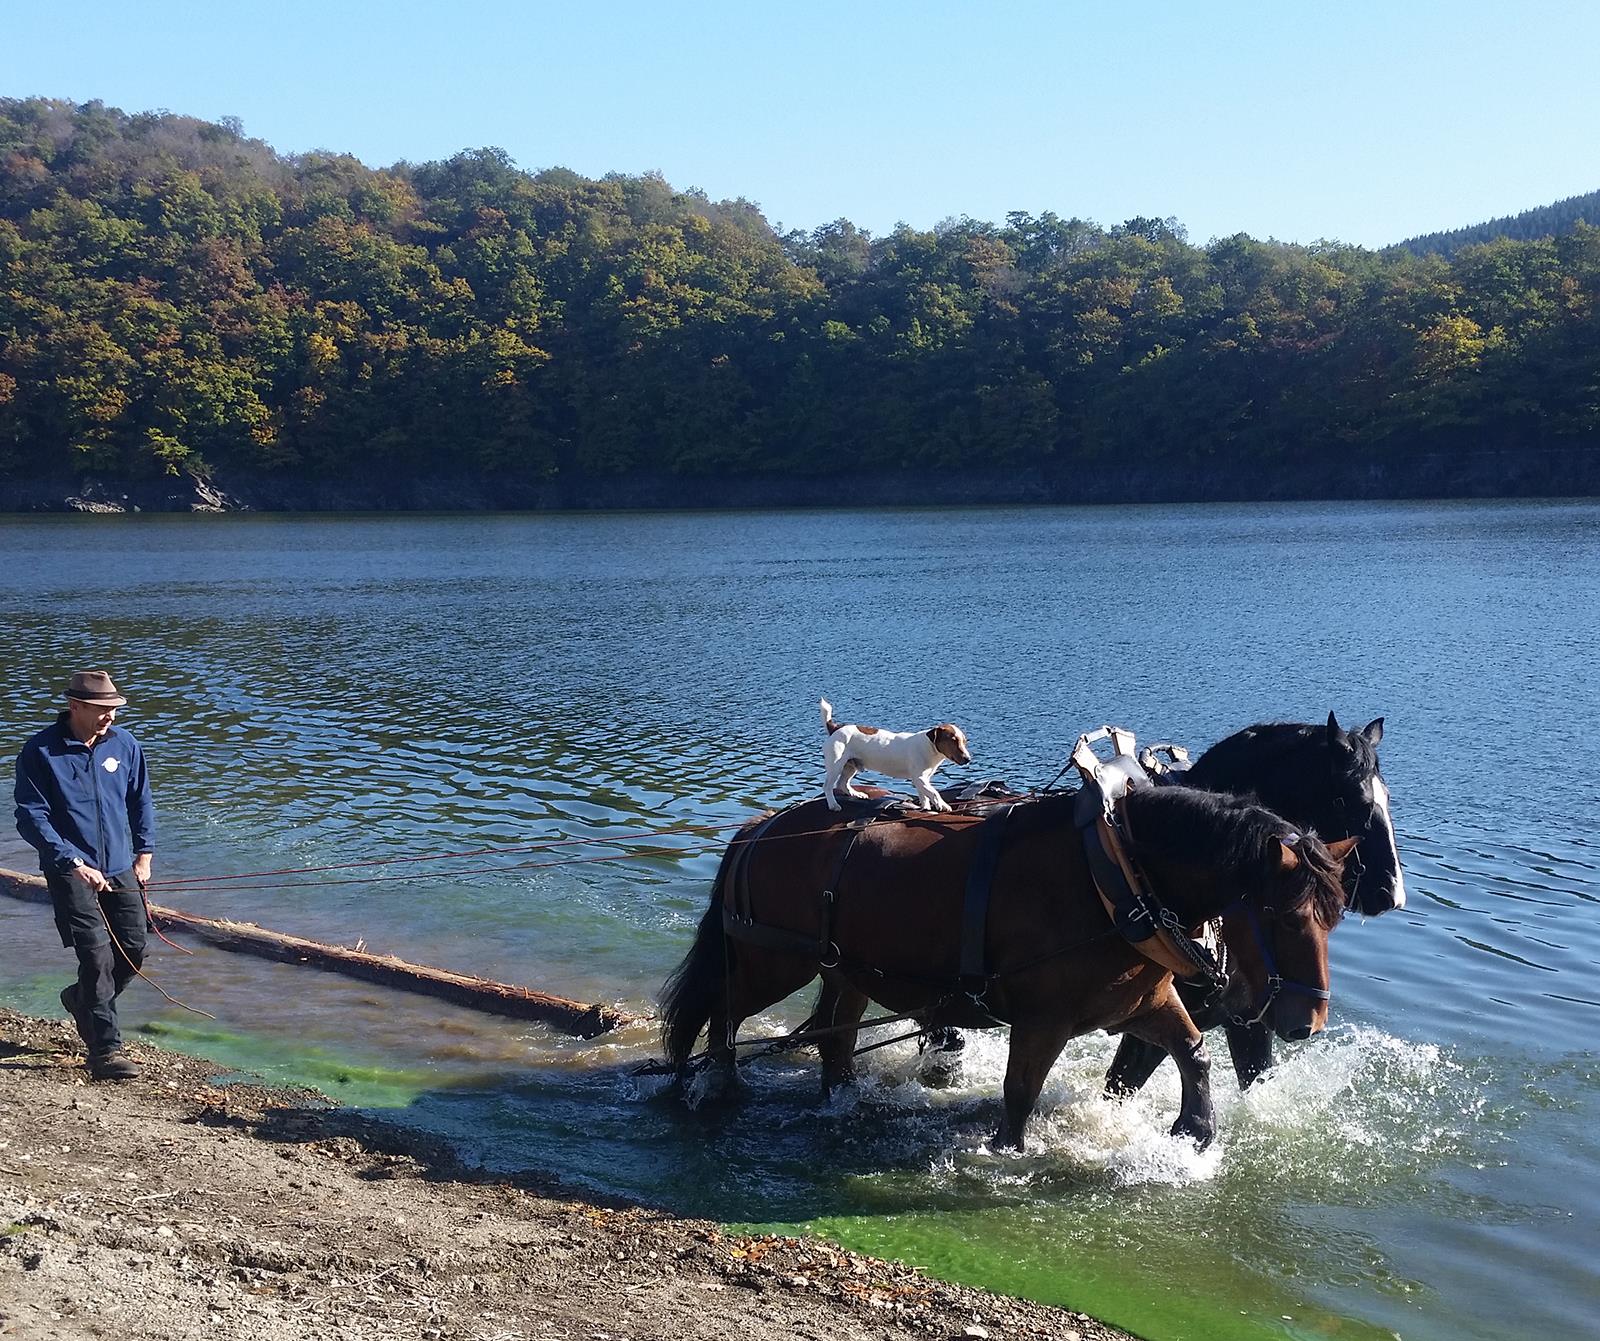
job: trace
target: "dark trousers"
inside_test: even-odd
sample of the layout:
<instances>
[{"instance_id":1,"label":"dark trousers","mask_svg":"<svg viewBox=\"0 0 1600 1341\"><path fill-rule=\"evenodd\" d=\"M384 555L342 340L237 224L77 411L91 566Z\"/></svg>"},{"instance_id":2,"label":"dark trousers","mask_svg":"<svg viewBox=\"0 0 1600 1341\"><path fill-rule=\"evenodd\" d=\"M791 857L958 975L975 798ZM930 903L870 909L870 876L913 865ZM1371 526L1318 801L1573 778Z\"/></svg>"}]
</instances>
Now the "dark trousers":
<instances>
[{"instance_id":1,"label":"dark trousers","mask_svg":"<svg viewBox=\"0 0 1600 1341\"><path fill-rule=\"evenodd\" d=\"M96 895L80 879L47 876L57 926L64 946L75 950L78 960L78 1002L92 1023L91 1053L104 1053L120 1046L122 1040L117 1014L116 999L143 961L146 943L146 916L141 894L131 871L111 877L111 888Z\"/></svg>"}]
</instances>

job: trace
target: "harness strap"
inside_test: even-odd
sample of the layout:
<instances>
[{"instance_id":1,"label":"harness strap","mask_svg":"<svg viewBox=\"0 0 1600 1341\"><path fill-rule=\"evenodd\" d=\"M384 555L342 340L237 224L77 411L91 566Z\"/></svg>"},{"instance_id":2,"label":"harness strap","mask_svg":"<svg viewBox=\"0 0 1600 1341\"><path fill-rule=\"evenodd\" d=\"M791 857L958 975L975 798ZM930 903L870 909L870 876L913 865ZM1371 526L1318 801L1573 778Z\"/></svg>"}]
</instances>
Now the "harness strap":
<instances>
[{"instance_id":1,"label":"harness strap","mask_svg":"<svg viewBox=\"0 0 1600 1341\"><path fill-rule=\"evenodd\" d=\"M816 936L787 929L743 920L731 915L725 905L724 912L724 932L730 938L756 947L812 957L817 954L818 940Z\"/></svg>"},{"instance_id":2,"label":"harness strap","mask_svg":"<svg viewBox=\"0 0 1600 1341\"><path fill-rule=\"evenodd\" d=\"M753 923L753 914L748 876L748 868L757 844L783 814L787 814L787 809L772 814L759 821L746 837L734 839L724 894L724 922L726 927L730 916L747 924Z\"/></svg>"},{"instance_id":3,"label":"harness strap","mask_svg":"<svg viewBox=\"0 0 1600 1341\"><path fill-rule=\"evenodd\" d=\"M724 891L722 923L724 932L730 938L763 948L816 957L823 968L837 967L841 956L832 936L837 891L849 857L860 834L889 809L899 803L890 798L867 803L865 811L852 817L844 826L846 838L836 858L831 876L820 894L818 932L814 935L756 922L749 880L749 865L757 843L783 814L798 807L793 806L764 818L747 836L735 839Z\"/></svg>"},{"instance_id":4,"label":"harness strap","mask_svg":"<svg viewBox=\"0 0 1600 1341\"><path fill-rule=\"evenodd\" d=\"M824 968L838 967L840 959L839 947L833 942L832 932L837 900L837 890L842 880L848 859L858 838L882 813L884 807L878 806L867 814L854 817L847 823L845 841L838 854L831 877L822 892L817 947L820 966Z\"/></svg>"},{"instance_id":5,"label":"harness strap","mask_svg":"<svg viewBox=\"0 0 1600 1341\"><path fill-rule=\"evenodd\" d=\"M963 989L976 997L988 986L986 934L993 878L998 866L1007 822L1015 807L1014 803L1004 805L985 818L980 826L965 888L960 956L960 976Z\"/></svg>"}]
</instances>

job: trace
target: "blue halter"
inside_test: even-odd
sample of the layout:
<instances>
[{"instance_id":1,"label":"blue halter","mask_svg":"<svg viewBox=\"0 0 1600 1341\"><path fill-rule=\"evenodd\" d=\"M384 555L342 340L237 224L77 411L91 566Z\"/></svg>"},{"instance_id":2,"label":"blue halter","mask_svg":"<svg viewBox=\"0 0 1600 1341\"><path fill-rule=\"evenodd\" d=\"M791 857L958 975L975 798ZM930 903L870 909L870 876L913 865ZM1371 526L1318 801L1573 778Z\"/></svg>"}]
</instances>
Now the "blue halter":
<instances>
[{"instance_id":1,"label":"blue halter","mask_svg":"<svg viewBox=\"0 0 1600 1341\"><path fill-rule=\"evenodd\" d=\"M1263 1020L1280 993L1304 995L1323 1001L1331 1000L1331 992L1285 977L1279 972L1272 946L1265 934L1256 910L1241 899L1225 911L1231 912L1242 907L1246 915L1267 972L1267 991L1256 1014L1248 1018L1230 1013L1232 1023L1240 1026L1256 1024Z\"/></svg>"}]
</instances>

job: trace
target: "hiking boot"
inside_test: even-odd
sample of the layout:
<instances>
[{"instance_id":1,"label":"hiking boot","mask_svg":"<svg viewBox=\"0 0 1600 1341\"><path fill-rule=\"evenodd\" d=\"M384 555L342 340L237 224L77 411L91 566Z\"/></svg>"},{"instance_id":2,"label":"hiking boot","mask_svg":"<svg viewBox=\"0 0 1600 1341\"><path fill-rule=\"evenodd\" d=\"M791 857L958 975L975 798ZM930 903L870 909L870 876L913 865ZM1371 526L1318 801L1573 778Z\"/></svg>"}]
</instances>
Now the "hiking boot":
<instances>
[{"instance_id":1,"label":"hiking boot","mask_svg":"<svg viewBox=\"0 0 1600 1341\"><path fill-rule=\"evenodd\" d=\"M140 1074L138 1067L120 1050L114 1049L103 1054L91 1055L89 1062L89 1068L93 1079L100 1081L117 1081L137 1078Z\"/></svg>"},{"instance_id":2,"label":"hiking boot","mask_svg":"<svg viewBox=\"0 0 1600 1341\"><path fill-rule=\"evenodd\" d=\"M78 1033L86 1047L93 1049L93 1024L91 1016L81 1008L78 985L74 982L60 992L60 1001L71 1017Z\"/></svg>"}]
</instances>

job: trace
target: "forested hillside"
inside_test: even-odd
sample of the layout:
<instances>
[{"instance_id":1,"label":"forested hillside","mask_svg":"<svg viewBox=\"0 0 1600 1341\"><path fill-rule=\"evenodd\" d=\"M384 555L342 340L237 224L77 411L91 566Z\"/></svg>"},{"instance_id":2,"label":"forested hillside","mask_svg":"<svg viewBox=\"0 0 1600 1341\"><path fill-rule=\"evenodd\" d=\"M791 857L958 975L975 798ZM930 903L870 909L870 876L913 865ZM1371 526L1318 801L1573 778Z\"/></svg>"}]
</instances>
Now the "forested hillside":
<instances>
[{"instance_id":1,"label":"forested hillside","mask_svg":"<svg viewBox=\"0 0 1600 1341\"><path fill-rule=\"evenodd\" d=\"M339 154L280 156L233 125L45 100L0 100L0 476L244 472L350 478L411 473L505 477L798 474L958 465L994 470L1222 462L1253 468L1327 455L1600 442L1600 230L1584 226L1551 241L1495 241L1442 257L1228 238L1191 246L1173 220L1137 219L1109 228L1045 212L870 237L846 222L779 237L754 205L675 190L657 176L587 179L562 169L523 173L496 149L375 171Z\"/></svg>"},{"instance_id":2,"label":"forested hillside","mask_svg":"<svg viewBox=\"0 0 1600 1341\"><path fill-rule=\"evenodd\" d=\"M1600 225L1600 191L1595 191L1472 226L1415 237L1397 244L1420 256L1435 252L1449 259L1465 247L1505 238L1523 241L1549 238L1572 232L1580 224Z\"/></svg>"}]
</instances>

